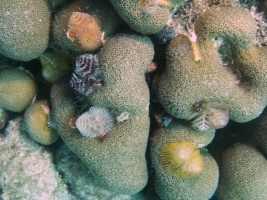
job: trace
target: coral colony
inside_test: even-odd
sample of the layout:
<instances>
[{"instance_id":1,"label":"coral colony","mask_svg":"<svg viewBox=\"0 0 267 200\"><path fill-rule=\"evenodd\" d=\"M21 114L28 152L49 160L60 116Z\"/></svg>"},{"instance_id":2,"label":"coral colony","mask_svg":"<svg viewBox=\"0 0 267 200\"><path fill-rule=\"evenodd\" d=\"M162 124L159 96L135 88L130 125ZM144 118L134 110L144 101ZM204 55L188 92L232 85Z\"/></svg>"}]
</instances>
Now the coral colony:
<instances>
[{"instance_id":1,"label":"coral colony","mask_svg":"<svg viewBox=\"0 0 267 200\"><path fill-rule=\"evenodd\" d=\"M0 199L65 199L159 199L166 200L195 199L206 200L215 198L220 200L237 199L259 200L267 198L267 181L266 177L267 165L267 113L265 108L267 104L267 5L265 0L246 1L242 0L104 0L100 1L90 0L34 0L0 0L0 192Z\"/></svg>"}]
</instances>

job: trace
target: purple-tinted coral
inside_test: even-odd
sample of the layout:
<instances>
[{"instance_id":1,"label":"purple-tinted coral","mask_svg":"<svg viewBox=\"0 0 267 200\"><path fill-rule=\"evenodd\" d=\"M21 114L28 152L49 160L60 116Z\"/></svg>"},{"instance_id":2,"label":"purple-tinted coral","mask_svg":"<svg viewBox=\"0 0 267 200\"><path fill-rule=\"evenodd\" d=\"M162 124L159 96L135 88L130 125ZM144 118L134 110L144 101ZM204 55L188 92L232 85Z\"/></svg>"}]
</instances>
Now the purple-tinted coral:
<instances>
[{"instance_id":1,"label":"purple-tinted coral","mask_svg":"<svg viewBox=\"0 0 267 200\"><path fill-rule=\"evenodd\" d=\"M70 86L76 91L81 94L88 96L95 88L100 87L102 86L101 79L101 72L99 66L98 58L97 55L91 54L86 54L79 56L76 60L76 66L72 75L70 82Z\"/></svg>"}]
</instances>

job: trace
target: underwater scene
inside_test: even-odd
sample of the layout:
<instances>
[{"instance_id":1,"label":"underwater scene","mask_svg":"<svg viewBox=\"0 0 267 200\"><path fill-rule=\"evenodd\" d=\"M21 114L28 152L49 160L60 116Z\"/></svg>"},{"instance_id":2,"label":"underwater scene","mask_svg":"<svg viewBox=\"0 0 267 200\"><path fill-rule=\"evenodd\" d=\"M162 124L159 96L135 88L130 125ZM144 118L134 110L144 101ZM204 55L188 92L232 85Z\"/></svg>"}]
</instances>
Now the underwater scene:
<instances>
[{"instance_id":1,"label":"underwater scene","mask_svg":"<svg viewBox=\"0 0 267 200\"><path fill-rule=\"evenodd\" d=\"M267 0L0 0L0 200L267 200L267 195L267 82Z\"/></svg>"}]
</instances>

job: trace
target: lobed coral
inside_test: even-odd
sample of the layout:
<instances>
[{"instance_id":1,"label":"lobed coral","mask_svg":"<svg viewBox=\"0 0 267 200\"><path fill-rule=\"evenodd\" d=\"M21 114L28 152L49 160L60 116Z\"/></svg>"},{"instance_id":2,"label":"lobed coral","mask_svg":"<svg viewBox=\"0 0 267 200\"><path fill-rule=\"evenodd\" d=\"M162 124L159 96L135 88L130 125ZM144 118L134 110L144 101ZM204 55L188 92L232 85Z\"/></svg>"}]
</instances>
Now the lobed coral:
<instances>
[{"instance_id":1,"label":"lobed coral","mask_svg":"<svg viewBox=\"0 0 267 200\"><path fill-rule=\"evenodd\" d=\"M88 98L88 102L95 106L117 109L123 111L129 112L131 114L142 114L147 115L149 103L149 97L148 88L144 78L144 74L152 61L154 53L153 44L148 37L134 34L119 34L110 39L107 43L101 50L98 56L99 58L99 63L103 79L103 83L104 87L89 95Z\"/></svg>"},{"instance_id":2,"label":"lobed coral","mask_svg":"<svg viewBox=\"0 0 267 200\"><path fill-rule=\"evenodd\" d=\"M58 132L61 137L69 149L77 155L89 169L93 176L102 187L119 194L127 194L131 195L137 193L145 187L148 177L146 165L145 153L148 136L149 126L149 120L148 115L137 115L132 117L126 121L113 127L103 140L99 140L95 138L88 138L84 137L75 129L69 125L70 121L76 116L73 97L66 84L57 84L52 87L51 93L52 111L56 124Z\"/></svg>"},{"instance_id":3,"label":"lobed coral","mask_svg":"<svg viewBox=\"0 0 267 200\"><path fill-rule=\"evenodd\" d=\"M266 47L258 47L253 44L257 28L256 23L250 13L239 7L221 6L217 6L211 8L200 16L195 24L195 29L197 36L197 48L192 47L193 42L187 37L183 35L179 35L171 40L167 48L167 60L166 69L159 81L157 93L159 100L167 111L172 115L178 118L189 119L194 112L193 106L198 102L217 102L225 104L229 112L229 118L237 122L247 122L259 116L266 104L266 81L267 77L266 68ZM226 53L227 57L222 55L230 45L232 53ZM194 58L195 54L201 55L198 63ZM226 57L229 62L224 63ZM221 40L224 43L217 42ZM233 67L230 61L233 61ZM237 74L233 69L236 69Z\"/></svg>"},{"instance_id":4,"label":"lobed coral","mask_svg":"<svg viewBox=\"0 0 267 200\"><path fill-rule=\"evenodd\" d=\"M80 159L74 154L63 144L56 152L56 166L59 171L63 176L65 181L68 185L71 191L73 191L73 196L77 199L95 199L126 200L147 200L146 196L142 193L138 193L134 195L117 194L111 191L107 190L100 186L96 179L92 175L88 170L88 169Z\"/></svg>"}]
</instances>

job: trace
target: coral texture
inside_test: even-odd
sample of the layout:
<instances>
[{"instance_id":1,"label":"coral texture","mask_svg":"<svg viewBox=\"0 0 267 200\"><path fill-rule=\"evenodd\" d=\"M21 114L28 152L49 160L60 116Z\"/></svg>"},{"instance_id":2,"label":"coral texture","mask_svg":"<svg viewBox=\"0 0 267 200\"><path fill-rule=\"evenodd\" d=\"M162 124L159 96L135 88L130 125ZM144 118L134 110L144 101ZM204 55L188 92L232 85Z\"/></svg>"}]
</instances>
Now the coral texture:
<instances>
[{"instance_id":1,"label":"coral texture","mask_svg":"<svg viewBox=\"0 0 267 200\"><path fill-rule=\"evenodd\" d=\"M149 103L149 94L147 85L144 78L144 74L152 61L154 53L153 45L151 41L148 37L134 34L120 34L110 39L107 43L101 50L98 56L99 58L99 63L103 79L103 88L100 89L88 96L88 100L92 105L101 107L112 108L128 112L131 114L142 114L147 115Z\"/></svg>"},{"instance_id":2,"label":"coral texture","mask_svg":"<svg viewBox=\"0 0 267 200\"><path fill-rule=\"evenodd\" d=\"M261 116L254 121L248 124L251 126L247 129L250 131L253 138L256 139L257 144L258 144L265 154L267 155L267 110L265 109Z\"/></svg>"},{"instance_id":3,"label":"coral texture","mask_svg":"<svg viewBox=\"0 0 267 200\"><path fill-rule=\"evenodd\" d=\"M50 13L47 2L46 0L38 0L34 1L34 3L30 0L25 1L15 0L2 0L0 3L0 53L10 58L17 60L28 61L38 57L42 53L45 51L48 45L50 29Z\"/></svg>"},{"instance_id":4,"label":"coral texture","mask_svg":"<svg viewBox=\"0 0 267 200\"><path fill-rule=\"evenodd\" d=\"M74 104L74 100L67 86L57 84L52 87L51 95L52 109L58 132L61 137L70 150L76 154L86 165L89 169L93 176L100 185L109 190L119 194L127 194L131 195L137 193L145 187L148 178L146 165L145 154L149 128L149 120L148 115L140 115L134 116L124 122L123 123L113 127L109 133L101 140L94 138L86 138L79 133L78 130L74 129L69 125L70 121L76 117Z\"/></svg>"},{"instance_id":5,"label":"coral texture","mask_svg":"<svg viewBox=\"0 0 267 200\"><path fill-rule=\"evenodd\" d=\"M118 193L127 194L134 194L143 189L147 182L147 172L145 154L149 130L149 119L148 115L149 95L149 91L144 78L145 73L152 60L154 54L153 45L148 37L131 34L120 34L110 39L107 43L101 50L99 56L99 63L103 78L104 86L88 96L89 103L94 106L119 110L121 112L126 112L130 115L129 119L117 124L110 131L101 141L95 138L85 138L74 129L69 126L70 119L75 119L75 110L70 91L62 85L54 85L51 92L52 110L59 134L68 147L85 163L99 183L111 190Z\"/></svg>"},{"instance_id":6,"label":"coral texture","mask_svg":"<svg viewBox=\"0 0 267 200\"><path fill-rule=\"evenodd\" d=\"M138 32L140 32L144 34L151 34L156 33L163 29L164 26L166 25L169 18L170 12L169 14L169 9L165 7L161 8L157 4L153 3L154 1L151 1L152 3L148 4L150 1L136 0L110 0L112 4L115 8L118 13L127 24L134 30Z\"/></svg>"},{"instance_id":7,"label":"coral texture","mask_svg":"<svg viewBox=\"0 0 267 200\"><path fill-rule=\"evenodd\" d=\"M159 99L166 111L177 118L188 119L192 116L194 105L199 102L216 102L225 104L229 112L229 118L237 122L246 122L258 117L266 105L266 99L267 89L266 85L267 75L267 59L266 55L267 51L267 47L258 47L253 44L255 37L257 27L254 18L245 10L239 7L223 6L215 6L202 14L197 20L195 24L195 29L197 36L197 42L192 41L187 37L183 35L179 35L171 40L167 48L167 60L166 69L159 81L158 94ZM197 54L199 59L195 60Z\"/></svg>"},{"instance_id":8,"label":"coral texture","mask_svg":"<svg viewBox=\"0 0 267 200\"><path fill-rule=\"evenodd\" d=\"M253 199L257 199L261 200L266 199L267 191L267 182L266 178L267 162L265 158L253 147L248 145L242 144L236 144L235 146L228 149L222 154L220 168L220 179L217 191L216 192L216 197L219 199L242 199L246 200Z\"/></svg>"},{"instance_id":9,"label":"coral texture","mask_svg":"<svg viewBox=\"0 0 267 200\"><path fill-rule=\"evenodd\" d=\"M65 181L68 185L70 189L73 193L73 196L77 199L98 200L96 199L103 200L146 200L145 194L139 193L135 195L129 195L117 194L111 191L107 190L100 186L96 179L92 175L88 169L80 159L74 154L64 145L57 150L56 157L56 166L59 171L63 176Z\"/></svg>"}]
</instances>

